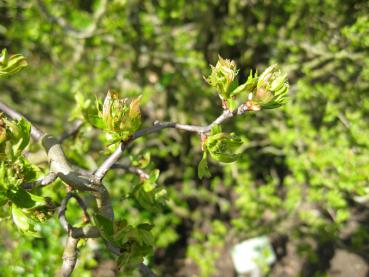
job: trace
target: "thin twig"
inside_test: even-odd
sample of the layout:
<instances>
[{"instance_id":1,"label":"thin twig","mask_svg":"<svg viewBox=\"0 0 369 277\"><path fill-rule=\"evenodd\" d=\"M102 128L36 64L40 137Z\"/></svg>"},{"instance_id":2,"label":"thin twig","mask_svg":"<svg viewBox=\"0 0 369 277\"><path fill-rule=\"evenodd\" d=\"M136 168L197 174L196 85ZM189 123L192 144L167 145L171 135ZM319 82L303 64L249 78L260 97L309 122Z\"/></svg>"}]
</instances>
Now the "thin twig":
<instances>
[{"instance_id":1,"label":"thin twig","mask_svg":"<svg viewBox=\"0 0 369 277\"><path fill-rule=\"evenodd\" d=\"M118 161L126 147L126 143L122 143L124 142L120 143L116 149L103 163L95 172L94 174L100 182L102 182L101 181L107 172L111 167L114 164Z\"/></svg>"},{"instance_id":2,"label":"thin twig","mask_svg":"<svg viewBox=\"0 0 369 277\"><path fill-rule=\"evenodd\" d=\"M59 139L59 144L68 138L76 135L82 126L83 125L83 121L81 120L77 120L73 122L70 130L67 131L62 134Z\"/></svg>"},{"instance_id":3,"label":"thin twig","mask_svg":"<svg viewBox=\"0 0 369 277\"><path fill-rule=\"evenodd\" d=\"M100 236L99 232L97 228L93 226L87 226L78 228L71 225L66 218L65 213L66 212L68 203L71 198L75 198L83 211L84 217L83 215L83 220L85 223L90 222L90 217L87 211L87 207L82 198L77 194L72 192L68 192L66 196L62 201L58 210L58 214L59 220L63 228L71 237L76 238L95 238Z\"/></svg>"},{"instance_id":4,"label":"thin twig","mask_svg":"<svg viewBox=\"0 0 369 277\"><path fill-rule=\"evenodd\" d=\"M49 174L31 183L27 183L22 185L23 188L27 190L30 190L40 186L46 186L52 183L56 180L57 176L57 174L53 172L50 172Z\"/></svg>"},{"instance_id":5,"label":"thin twig","mask_svg":"<svg viewBox=\"0 0 369 277\"><path fill-rule=\"evenodd\" d=\"M142 275L142 276L147 277L156 277L157 275L151 271L152 270L143 263L142 262L139 266L139 269Z\"/></svg>"},{"instance_id":6,"label":"thin twig","mask_svg":"<svg viewBox=\"0 0 369 277\"><path fill-rule=\"evenodd\" d=\"M115 163L111 168L123 169L131 173L137 174L140 178L144 179L148 179L150 175L143 170L137 167L130 166L128 165L124 165L119 163Z\"/></svg>"},{"instance_id":7,"label":"thin twig","mask_svg":"<svg viewBox=\"0 0 369 277\"><path fill-rule=\"evenodd\" d=\"M57 17L51 14L45 4L42 0L37 0L37 3L40 10L48 19L48 20L57 24L62 27L63 31L68 35L75 38L80 39L85 39L94 36L99 23L106 12L108 3L108 0L101 0L99 6L96 10L93 16L93 22L89 26L84 29L78 30L71 26L65 19L61 17Z\"/></svg>"},{"instance_id":8,"label":"thin twig","mask_svg":"<svg viewBox=\"0 0 369 277\"><path fill-rule=\"evenodd\" d=\"M207 133L216 125L218 125L231 118L237 115L241 115L248 111L247 105L242 104L236 110L232 112L228 110L223 111L223 113L210 124L206 126L198 126L192 125L180 124L173 122L166 122L162 123L158 122L154 122L154 126L142 129L135 132L129 140L121 142L116 149L103 163L95 172L94 174L99 181L101 181L109 170L120 158L123 152L127 146L135 140L141 137L149 134L158 132L163 129L169 128L173 128L187 131L191 132L195 132L199 134L203 134Z\"/></svg>"}]
</instances>

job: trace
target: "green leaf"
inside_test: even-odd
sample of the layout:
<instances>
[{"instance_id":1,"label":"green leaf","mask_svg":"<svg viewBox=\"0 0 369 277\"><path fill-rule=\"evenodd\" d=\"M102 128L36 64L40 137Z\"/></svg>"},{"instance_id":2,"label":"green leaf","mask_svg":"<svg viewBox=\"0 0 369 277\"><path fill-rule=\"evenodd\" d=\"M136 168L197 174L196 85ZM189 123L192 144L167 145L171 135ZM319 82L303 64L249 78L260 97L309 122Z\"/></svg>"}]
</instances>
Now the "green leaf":
<instances>
[{"instance_id":1,"label":"green leaf","mask_svg":"<svg viewBox=\"0 0 369 277\"><path fill-rule=\"evenodd\" d=\"M206 178L210 178L211 176L211 174L208 168L207 157L206 150L203 154L203 156L198 166L198 177L201 179Z\"/></svg>"},{"instance_id":2,"label":"green leaf","mask_svg":"<svg viewBox=\"0 0 369 277\"><path fill-rule=\"evenodd\" d=\"M155 246L153 245L155 244L153 236L150 231L148 231L143 229L139 229L139 234L142 246L143 245Z\"/></svg>"},{"instance_id":3,"label":"green leaf","mask_svg":"<svg viewBox=\"0 0 369 277\"><path fill-rule=\"evenodd\" d=\"M150 181L148 182L154 183L158 180L160 172L160 170L159 169L155 169L149 173L151 174L150 175L148 180Z\"/></svg>"},{"instance_id":4,"label":"green leaf","mask_svg":"<svg viewBox=\"0 0 369 277\"><path fill-rule=\"evenodd\" d=\"M212 129L212 132L206 140L204 144L206 146L205 149L209 152L211 157L215 160L226 163L230 163L235 161L239 158L239 154L236 153L237 149L241 146L243 142L238 136L233 133L227 134L228 133L218 132L221 130Z\"/></svg>"},{"instance_id":5,"label":"green leaf","mask_svg":"<svg viewBox=\"0 0 369 277\"><path fill-rule=\"evenodd\" d=\"M246 82L243 84L239 86L234 90L231 92L231 96L235 96L240 94L244 94L248 96L248 94L254 92L254 89L255 91L257 85L258 79L257 73L253 76L252 70L250 70L250 73Z\"/></svg>"},{"instance_id":6,"label":"green leaf","mask_svg":"<svg viewBox=\"0 0 369 277\"><path fill-rule=\"evenodd\" d=\"M13 220L17 227L23 231L28 231L30 227L30 221L29 217L25 215L21 209L14 205L12 205L12 214Z\"/></svg>"},{"instance_id":7,"label":"green leaf","mask_svg":"<svg viewBox=\"0 0 369 277\"><path fill-rule=\"evenodd\" d=\"M109 219L97 213L95 213L94 216L95 223L100 232L101 236L105 239L112 242L114 241L113 236L114 238L114 229L113 222Z\"/></svg>"},{"instance_id":8,"label":"green leaf","mask_svg":"<svg viewBox=\"0 0 369 277\"><path fill-rule=\"evenodd\" d=\"M12 207L12 215L13 221L18 228L24 233L27 235L30 235L34 237L40 237L40 235L34 230L34 226L35 222L31 217L33 215L25 213L22 209L13 204Z\"/></svg>"},{"instance_id":9,"label":"green leaf","mask_svg":"<svg viewBox=\"0 0 369 277\"><path fill-rule=\"evenodd\" d=\"M20 187L10 190L7 193L8 198L18 207L20 208L24 208L28 209L32 208L36 206L36 203L32 198L30 194Z\"/></svg>"},{"instance_id":10,"label":"green leaf","mask_svg":"<svg viewBox=\"0 0 369 277\"><path fill-rule=\"evenodd\" d=\"M0 77L6 77L10 75L14 74L20 71L28 65L25 59L22 55L18 54L8 57L7 50L3 49L1 54L0 57Z\"/></svg>"}]
</instances>

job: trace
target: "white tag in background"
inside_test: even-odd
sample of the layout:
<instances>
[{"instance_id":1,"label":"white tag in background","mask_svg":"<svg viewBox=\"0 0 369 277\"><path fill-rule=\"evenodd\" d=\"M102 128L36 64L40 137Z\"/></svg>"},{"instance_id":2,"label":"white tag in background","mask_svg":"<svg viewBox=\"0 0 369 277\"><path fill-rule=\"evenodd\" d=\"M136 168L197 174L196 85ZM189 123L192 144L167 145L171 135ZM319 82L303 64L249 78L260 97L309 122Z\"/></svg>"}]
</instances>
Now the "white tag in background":
<instances>
[{"instance_id":1,"label":"white tag in background","mask_svg":"<svg viewBox=\"0 0 369 277\"><path fill-rule=\"evenodd\" d=\"M247 274L253 277L261 277L262 267L269 266L275 262L276 257L268 237L262 236L258 237L244 241L234 246L232 250L231 249L231 254L235 269L239 276L243 276Z\"/></svg>"}]
</instances>

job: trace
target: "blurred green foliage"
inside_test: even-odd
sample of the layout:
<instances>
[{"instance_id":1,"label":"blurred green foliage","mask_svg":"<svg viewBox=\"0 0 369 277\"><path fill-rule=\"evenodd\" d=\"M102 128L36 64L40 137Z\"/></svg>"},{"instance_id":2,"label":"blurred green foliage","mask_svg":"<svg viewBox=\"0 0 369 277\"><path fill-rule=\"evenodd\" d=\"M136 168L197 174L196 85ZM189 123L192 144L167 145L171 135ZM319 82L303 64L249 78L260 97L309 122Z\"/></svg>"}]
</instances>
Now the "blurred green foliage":
<instances>
[{"instance_id":1,"label":"blurred green foliage","mask_svg":"<svg viewBox=\"0 0 369 277\"><path fill-rule=\"evenodd\" d=\"M235 60L238 67L247 70L238 72L241 82L246 81L251 69L261 72L270 64L278 63L290 81L289 102L281 109L251 113L227 122L222 128L238 133L244 143L237 163L220 165L208 161L213 178L200 181L197 177L197 166L202 156L200 138L171 129L138 141L129 149L129 153L137 157L149 152L152 159L144 170L150 171L159 168L162 173L156 182L167 188L168 205L159 211L146 209L129 193L140 181L138 176L117 170L107 175L106 184L111 193L116 216L135 226L145 223L152 223L156 250L151 262L158 273L170 275L172 268L186 267L188 260L197 263L199 275L207 276L216 272L220 249L231 242L261 234L286 234L303 246L311 242L334 241L360 253L367 253L369 240L367 222L360 223L349 237L343 237L342 231L368 204L369 156L368 127L369 103L369 63L368 47L369 5L367 1L341 0L264 0L153 1L125 0L108 1L105 12L97 22L95 31L82 37L77 35L92 26L103 1L84 0L56 1L31 1L5 0L0 3L0 45L11 53L23 53L30 66L16 75L0 80L1 100L21 111L40 127L55 134L60 134L69 126L68 121L76 115L74 98L79 93L86 96L93 94L102 99L108 90L119 91L122 97L141 97L142 126L150 126L154 120L203 125L208 124L222 112L221 103L202 77L210 75L209 64L215 64L218 55ZM22 237L11 228L9 220L1 220L2 239L0 245L3 256L0 266L4 276L52 276L61 261L63 231L53 218L40 228L41 238ZM87 125L75 138L63 142L70 160L87 169L94 169L106 157L99 135ZM92 276L101 262L112 257L105 250L105 246L92 240L90 247L82 247L76 276ZM43 169L47 166L35 145L27 151L28 158ZM59 183L46 191L58 200L64 197ZM54 18L62 18L69 26L61 26ZM301 251L302 257L310 257L308 251Z\"/></svg>"}]
</instances>

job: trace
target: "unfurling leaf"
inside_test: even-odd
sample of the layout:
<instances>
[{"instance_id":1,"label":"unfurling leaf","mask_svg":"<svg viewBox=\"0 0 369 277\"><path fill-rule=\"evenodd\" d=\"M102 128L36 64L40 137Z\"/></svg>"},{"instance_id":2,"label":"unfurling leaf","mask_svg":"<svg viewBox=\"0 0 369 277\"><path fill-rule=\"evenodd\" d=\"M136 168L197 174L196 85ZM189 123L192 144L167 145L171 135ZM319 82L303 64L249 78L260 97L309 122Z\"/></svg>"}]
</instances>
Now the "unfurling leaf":
<instances>
[{"instance_id":1,"label":"unfurling leaf","mask_svg":"<svg viewBox=\"0 0 369 277\"><path fill-rule=\"evenodd\" d=\"M236 96L240 94L243 94L248 95L248 94L253 92L256 88L257 87L258 77L257 73L256 72L253 76L252 70L251 70L247 80L244 84L238 86L236 89L232 91L231 96Z\"/></svg>"},{"instance_id":2,"label":"unfurling leaf","mask_svg":"<svg viewBox=\"0 0 369 277\"><path fill-rule=\"evenodd\" d=\"M30 140L30 133L31 127L29 123L24 119L17 120L11 121L1 117L3 116L0 113L0 135L2 139L0 141L0 160L15 160L28 145Z\"/></svg>"},{"instance_id":3,"label":"unfurling leaf","mask_svg":"<svg viewBox=\"0 0 369 277\"><path fill-rule=\"evenodd\" d=\"M287 75L281 72L277 64L274 64L266 69L260 76L258 80L256 89L249 96L249 104L253 110L257 110L261 108L266 109L271 109L279 107L287 102L287 94L289 87Z\"/></svg>"},{"instance_id":4,"label":"unfurling leaf","mask_svg":"<svg viewBox=\"0 0 369 277\"><path fill-rule=\"evenodd\" d=\"M233 111L236 105L235 103L230 103L232 99L231 96L232 91L237 87L238 83L236 77L238 73L235 62L231 60L225 59L219 56L218 63L214 66L211 65L211 73L206 80L210 85L216 89L220 98L226 103L227 107Z\"/></svg>"},{"instance_id":5,"label":"unfurling leaf","mask_svg":"<svg viewBox=\"0 0 369 277\"><path fill-rule=\"evenodd\" d=\"M207 151L213 159L220 162L229 163L236 161L239 157L240 154L236 153L236 152L243 142L236 134L232 133L229 134L221 132L220 126L215 126L212 130L210 134L207 138L204 143L204 151Z\"/></svg>"},{"instance_id":6,"label":"unfurling leaf","mask_svg":"<svg viewBox=\"0 0 369 277\"><path fill-rule=\"evenodd\" d=\"M79 105L85 119L92 125L107 132L105 138L106 142L111 145L120 141L129 139L133 133L137 131L141 125L141 114L139 106L140 104L141 96L131 100L127 98L119 98L118 93L110 91L109 90L102 105L100 101L96 100L96 105L92 105L91 100L85 100L83 95L79 95L76 100Z\"/></svg>"},{"instance_id":7,"label":"unfurling leaf","mask_svg":"<svg viewBox=\"0 0 369 277\"><path fill-rule=\"evenodd\" d=\"M19 54L13 55L9 57L6 49L3 49L0 56L0 77L6 77L10 75L14 74L20 71L28 65L24 57L25 56L23 56Z\"/></svg>"},{"instance_id":8,"label":"unfurling leaf","mask_svg":"<svg viewBox=\"0 0 369 277\"><path fill-rule=\"evenodd\" d=\"M111 242L113 242L114 230L113 222L109 219L97 213L94 214L94 219L96 226L99 230L102 237L107 240Z\"/></svg>"},{"instance_id":9,"label":"unfurling leaf","mask_svg":"<svg viewBox=\"0 0 369 277\"><path fill-rule=\"evenodd\" d=\"M201 160L199 163L198 168L198 177L201 179L206 178L210 178L211 176L211 174L208 167L207 158L207 152L205 151Z\"/></svg>"}]
</instances>

